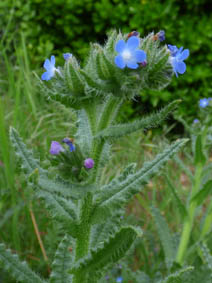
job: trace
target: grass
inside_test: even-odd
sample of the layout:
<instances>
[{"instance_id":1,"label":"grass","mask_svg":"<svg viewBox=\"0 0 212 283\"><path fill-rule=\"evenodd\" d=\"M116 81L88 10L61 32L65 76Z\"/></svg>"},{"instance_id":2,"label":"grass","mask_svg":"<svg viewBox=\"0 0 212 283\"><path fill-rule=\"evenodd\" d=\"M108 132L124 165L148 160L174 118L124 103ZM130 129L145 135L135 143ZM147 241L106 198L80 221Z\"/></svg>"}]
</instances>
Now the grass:
<instances>
[{"instance_id":1,"label":"grass","mask_svg":"<svg viewBox=\"0 0 212 283\"><path fill-rule=\"evenodd\" d=\"M32 68L29 61L25 46L25 40L22 35L21 46L15 48L15 54L13 58L8 57L7 50L2 47L0 52L2 74L0 80L0 216L0 242L4 242L30 264L37 272L41 272L44 276L48 277L48 266L44 257L45 252L50 262L57 242L58 229L50 220L48 213L38 200L34 200L30 188L26 187L26 182L15 160L13 150L9 142L8 133L9 126L15 127L20 133L23 139L41 161L43 167L49 166L48 153L51 140L60 140L64 137L73 135L75 131L75 124L76 118L74 112L57 103L46 101L37 92L34 84ZM183 208L186 204L192 185L192 174L195 169L192 162L189 144L187 149L166 166L164 174L156 178L146 185L143 191L134 198L128 207L125 218L127 223L136 222L144 231L144 238L137 243L135 254L130 262L134 269L140 269L152 277L157 273L166 274L166 270L163 247L154 222L151 210L152 206L157 207L168 224L173 236L175 246L178 246L184 216ZM136 162L139 169L144 162L153 158L169 142L165 135L161 136L151 131L142 133L138 132L117 141L113 147L113 155L103 173L101 180L102 184L107 182L119 174L126 165L132 162ZM208 233L211 229L211 206L208 199L198 210L197 216L194 221L194 229L191 238L191 245L187 252L187 263L197 265L202 259L200 253L194 246L198 239L200 231L200 222L204 223L204 216L206 209L209 216L204 225L205 232L201 234L211 248L212 243ZM168 131L165 126L164 131ZM41 243L38 236L40 234Z\"/></svg>"}]
</instances>

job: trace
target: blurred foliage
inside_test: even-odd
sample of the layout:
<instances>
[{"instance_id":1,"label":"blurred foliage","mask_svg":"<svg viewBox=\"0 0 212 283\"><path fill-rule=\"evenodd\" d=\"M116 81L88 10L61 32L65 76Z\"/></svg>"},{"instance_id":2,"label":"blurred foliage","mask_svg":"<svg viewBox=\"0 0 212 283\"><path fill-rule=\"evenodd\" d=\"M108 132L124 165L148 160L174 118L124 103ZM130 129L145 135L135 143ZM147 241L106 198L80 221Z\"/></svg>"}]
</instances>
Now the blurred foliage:
<instances>
[{"instance_id":1,"label":"blurred foliage","mask_svg":"<svg viewBox=\"0 0 212 283\"><path fill-rule=\"evenodd\" d=\"M17 35L23 32L27 39L27 47L32 61L34 65L40 64L51 54L59 55L57 61L58 65L63 59L60 53L65 52L69 52L73 53L81 59L87 54L89 47L89 42L97 42L104 43L106 36L106 32L113 28L119 29L126 33L135 30L139 31L142 37L151 31L157 32L161 29L166 30L166 43L184 47L190 49L190 57L186 60L187 68L186 73L178 78L173 78L173 82L169 88L160 92L149 91L142 94L141 101L145 103L145 108L161 105L173 99L180 98L184 101L179 109L180 115L189 117L193 119L195 114L198 109L198 103L199 98L212 96L212 90L211 81L212 47L211 43L212 35L212 18L210 12L210 7L211 1L207 0L182 1L172 0L155 1L153 0L97 0L53 0L49 1L35 0L8 0L0 2L0 34L1 38L10 50L10 42L19 37ZM137 109L132 112L132 104L126 104L126 117L138 115L142 108Z\"/></svg>"}]
</instances>

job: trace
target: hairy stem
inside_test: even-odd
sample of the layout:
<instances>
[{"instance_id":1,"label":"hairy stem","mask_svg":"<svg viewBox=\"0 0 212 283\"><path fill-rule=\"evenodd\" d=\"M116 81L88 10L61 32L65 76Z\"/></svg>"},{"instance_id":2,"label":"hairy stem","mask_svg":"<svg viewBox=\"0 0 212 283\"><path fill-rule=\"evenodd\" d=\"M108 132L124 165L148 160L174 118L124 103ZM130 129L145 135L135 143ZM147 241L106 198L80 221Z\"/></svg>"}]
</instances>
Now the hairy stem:
<instances>
[{"instance_id":1,"label":"hairy stem","mask_svg":"<svg viewBox=\"0 0 212 283\"><path fill-rule=\"evenodd\" d=\"M78 228L77 238L76 247L76 251L75 262L87 255L89 250L90 234L91 227L90 218L90 213L92 209L92 194L88 193L87 197L82 201L81 208L80 220ZM82 272L76 272L74 275L74 283L83 283L87 282L86 277L86 275L81 273Z\"/></svg>"},{"instance_id":2,"label":"hairy stem","mask_svg":"<svg viewBox=\"0 0 212 283\"><path fill-rule=\"evenodd\" d=\"M107 128L115 119L117 117L118 111L122 103L123 102L119 99L112 97L110 97L107 101L105 105L98 124L97 128L97 132L102 131L102 130ZM93 147L93 154L95 162L94 171L93 169L94 174L93 177L93 181L96 181L96 177L98 176L99 164L101 158L101 154L105 143L105 140L103 139L101 140L94 140Z\"/></svg>"}]
</instances>

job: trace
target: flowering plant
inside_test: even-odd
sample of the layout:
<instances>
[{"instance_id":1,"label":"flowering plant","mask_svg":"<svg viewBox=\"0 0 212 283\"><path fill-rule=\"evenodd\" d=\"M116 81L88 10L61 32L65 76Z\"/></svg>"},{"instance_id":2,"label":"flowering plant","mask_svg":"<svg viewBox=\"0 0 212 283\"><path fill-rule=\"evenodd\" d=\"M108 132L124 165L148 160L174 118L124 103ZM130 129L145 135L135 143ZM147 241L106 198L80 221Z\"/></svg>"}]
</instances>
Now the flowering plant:
<instances>
[{"instance_id":1,"label":"flowering plant","mask_svg":"<svg viewBox=\"0 0 212 283\"><path fill-rule=\"evenodd\" d=\"M62 237L51 266L50 282L72 282L76 283L93 282L101 282L107 270L125 256L132 247L137 237L142 237L142 230L138 227L124 223L122 218L126 204L131 200L133 196L142 190L144 186L183 146L187 141L186 139L178 140L166 148L151 161L144 163L143 167L137 169L134 163L127 166L118 177L113 178L109 183L101 185L100 178L102 171L110 156L111 145L114 140L140 130L160 125L170 112L174 111L179 101L174 101L156 113L126 124L116 124L116 118L124 101L133 98L143 90L150 89L162 89L170 83L173 73L182 73L186 70L184 61L189 53L181 50L174 55L166 45L161 46L161 42L165 39L165 35L162 31L155 35L152 33L142 39L136 31L126 35L112 31L104 47L97 44L93 44L86 64L82 69L74 56L69 53L64 54L65 63L63 67L55 68L55 57L51 55L51 60L47 59L44 64L45 72L38 81L41 92L48 99L58 101L66 106L75 109L78 117L76 134L70 138L62 137L60 141L52 141L50 151L52 165L57 169L57 175L54 179L49 176L48 170L41 168L40 164L26 147L15 129L10 129L10 136L18 158L20 159L29 184L36 196L44 201L54 220L60 226ZM21 282L47 282L35 273L2 245L0 245L0 259L7 259L6 268L12 270L11 274ZM182 272L174 276L180 278ZM117 283L123 279L119 275Z\"/></svg>"}]
</instances>

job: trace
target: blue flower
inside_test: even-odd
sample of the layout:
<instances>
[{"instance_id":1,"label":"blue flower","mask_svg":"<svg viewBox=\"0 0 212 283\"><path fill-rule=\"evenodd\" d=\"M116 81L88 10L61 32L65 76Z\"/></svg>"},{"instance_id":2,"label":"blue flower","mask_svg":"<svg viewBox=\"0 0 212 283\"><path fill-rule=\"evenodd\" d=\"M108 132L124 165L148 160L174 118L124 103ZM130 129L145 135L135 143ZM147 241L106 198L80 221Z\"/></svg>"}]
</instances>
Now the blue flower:
<instances>
[{"instance_id":1,"label":"blue flower","mask_svg":"<svg viewBox=\"0 0 212 283\"><path fill-rule=\"evenodd\" d=\"M142 50L138 49L140 41L138 37L134 36L132 36L127 40L126 44L124 40L119 40L116 45L114 50L120 54L116 56L114 60L116 65L121 69L125 68L126 66L131 69L137 69L139 65L136 63L140 63L146 60L146 53Z\"/></svg>"},{"instance_id":2,"label":"blue flower","mask_svg":"<svg viewBox=\"0 0 212 283\"><path fill-rule=\"evenodd\" d=\"M116 282L119 283L121 283L123 280L124 279L120 276L116 278Z\"/></svg>"},{"instance_id":3,"label":"blue flower","mask_svg":"<svg viewBox=\"0 0 212 283\"><path fill-rule=\"evenodd\" d=\"M193 122L195 124L199 123L199 120L198 119L194 119Z\"/></svg>"},{"instance_id":4,"label":"blue flower","mask_svg":"<svg viewBox=\"0 0 212 283\"><path fill-rule=\"evenodd\" d=\"M67 62L72 56L72 54L70 53L66 53L64 54L63 55L64 58Z\"/></svg>"},{"instance_id":5,"label":"blue flower","mask_svg":"<svg viewBox=\"0 0 212 283\"><path fill-rule=\"evenodd\" d=\"M164 41L165 39L165 31L162 30L158 32L157 35L160 42Z\"/></svg>"},{"instance_id":6,"label":"blue flower","mask_svg":"<svg viewBox=\"0 0 212 283\"><path fill-rule=\"evenodd\" d=\"M51 79L54 75L57 70L55 67L55 56L53 55L52 54L51 59L52 60L46 59L43 66L46 70L47 71L43 73L41 77L42 80L46 80L47 81Z\"/></svg>"},{"instance_id":7,"label":"blue flower","mask_svg":"<svg viewBox=\"0 0 212 283\"><path fill-rule=\"evenodd\" d=\"M209 99L205 98L201 99L199 101L199 107L204 108L208 106L209 104Z\"/></svg>"},{"instance_id":8,"label":"blue flower","mask_svg":"<svg viewBox=\"0 0 212 283\"><path fill-rule=\"evenodd\" d=\"M170 49L171 56L170 58L173 69L175 73L176 77L178 77L178 73L181 74L183 74L186 70L186 64L182 61L185 60L189 55L189 50L187 49L186 48L183 52L183 47L180 47L179 50L176 46L168 45L169 51Z\"/></svg>"},{"instance_id":9,"label":"blue flower","mask_svg":"<svg viewBox=\"0 0 212 283\"><path fill-rule=\"evenodd\" d=\"M52 141L51 143L50 152L49 150L50 154L54 155L58 155L60 152L64 152L64 149L59 142L55 141Z\"/></svg>"},{"instance_id":10,"label":"blue flower","mask_svg":"<svg viewBox=\"0 0 212 283\"><path fill-rule=\"evenodd\" d=\"M64 138L62 141L62 142L67 144L68 145L71 152L75 151L75 146L73 145L73 141L69 138Z\"/></svg>"}]
</instances>

